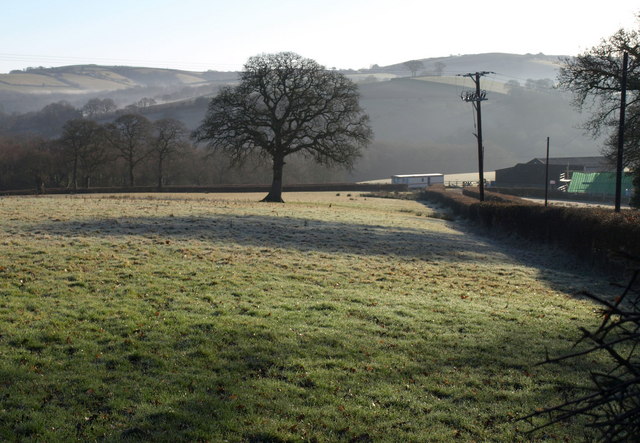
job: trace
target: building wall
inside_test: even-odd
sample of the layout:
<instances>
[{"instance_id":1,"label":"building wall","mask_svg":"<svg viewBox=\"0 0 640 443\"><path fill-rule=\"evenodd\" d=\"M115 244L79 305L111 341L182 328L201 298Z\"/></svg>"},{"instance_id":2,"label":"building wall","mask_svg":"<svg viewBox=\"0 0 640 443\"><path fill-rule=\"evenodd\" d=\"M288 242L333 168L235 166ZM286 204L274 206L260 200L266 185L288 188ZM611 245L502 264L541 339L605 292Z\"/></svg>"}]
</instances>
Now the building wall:
<instances>
[{"instance_id":1,"label":"building wall","mask_svg":"<svg viewBox=\"0 0 640 443\"><path fill-rule=\"evenodd\" d=\"M431 185L440 183L440 184L444 183L444 175L424 174L426 175L404 176L406 177L398 176L392 176L392 183L397 184L407 184L409 188L415 188L426 187Z\"/></svg>"},{"instance_id":2,"label":"building wall","mask_svg":"<svg viewBox=\"0 0 640 443\"><path fill-rule=\"evenodd\" d=\"M495 171L495 185L499 186L545 188L545 182L546 166L543 164L518 164L510 168L500 169ZM556 186L560 185L560 175L566 171L566 167L558 165L549 165L549 181L556 181Z\"/></svg>"}]
</instances>

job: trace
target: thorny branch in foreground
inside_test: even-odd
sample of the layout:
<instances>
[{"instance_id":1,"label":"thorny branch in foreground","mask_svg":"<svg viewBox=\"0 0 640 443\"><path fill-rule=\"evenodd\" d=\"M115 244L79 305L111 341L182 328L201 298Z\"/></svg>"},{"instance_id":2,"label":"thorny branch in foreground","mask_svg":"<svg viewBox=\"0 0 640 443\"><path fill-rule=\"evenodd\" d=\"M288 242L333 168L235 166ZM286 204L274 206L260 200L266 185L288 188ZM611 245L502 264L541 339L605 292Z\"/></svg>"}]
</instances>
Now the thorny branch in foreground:
<instances>
[{"instance_id":1,"label":"thorny branch in foreground","mask_svg":"<svg viewBox=\"0 0 640 443\"><path fill-rule=\"evenodd\" d=\"M545 417L548 421L528 431L532 433L556 423L563 422L579 416L589 417L589 426L599 432L603 441L612 442L630 441L640 435L640 353L638 349L640 342L640 288L639 290L640 259L623 254L626 259L633 263L635 269L622 294L611 302L588 292L580 293L604 306L601 311L603 319L599 327L593 332L581 327L583 335L576 344L587 341L592 345L588 349L557 358L548 358L540 364L556 363L567 359L594 353L604 352L612 358L612 367L606 372L591 372L593 392L557 406L539 410L521 419L528 420L538 417Z\"/></svg>"}]
</instances>

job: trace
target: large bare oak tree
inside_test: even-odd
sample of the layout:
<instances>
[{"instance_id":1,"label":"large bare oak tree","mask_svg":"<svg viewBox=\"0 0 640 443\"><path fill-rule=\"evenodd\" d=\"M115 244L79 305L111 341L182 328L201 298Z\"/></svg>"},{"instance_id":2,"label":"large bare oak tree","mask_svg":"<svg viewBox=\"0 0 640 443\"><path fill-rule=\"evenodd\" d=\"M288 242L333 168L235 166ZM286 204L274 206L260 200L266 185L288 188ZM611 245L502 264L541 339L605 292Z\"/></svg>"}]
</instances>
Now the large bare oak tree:
<instances>
[{"instance_id":1,"label":"large bare oak tree","mask_svg":"<svg viewBox=\"0 0 640 443\"><path fill-rule=\"evenodd\" d=\"M320 164L352 167L355 160L373 137L368 117L359 104L359 96L356 85L342 74L327 70L316 62L290 52L252 56L245 65L238 85L222 88L217 96L212 99L202 124L194 133L195 140L206 143L211 149L227 152L235 162L240 162L255 153L270 157L273 164L273 177L270 191L263 201L282 202L283 170L286 156L296 153L307 155Z\"/></svg>"}]
</instances>

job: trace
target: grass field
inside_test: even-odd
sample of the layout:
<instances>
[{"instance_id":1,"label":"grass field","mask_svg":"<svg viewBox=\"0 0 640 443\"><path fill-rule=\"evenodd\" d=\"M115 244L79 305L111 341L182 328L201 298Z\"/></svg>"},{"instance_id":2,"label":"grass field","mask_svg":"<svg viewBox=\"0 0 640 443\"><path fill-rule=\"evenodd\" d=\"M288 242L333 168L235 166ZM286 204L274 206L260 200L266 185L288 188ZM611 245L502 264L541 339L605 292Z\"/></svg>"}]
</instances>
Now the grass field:
<instances>
[{"instance_id":1,"label":"grass field","mask_svg":"<svg viewBox=\"0 0 640 443\"><path fill-rule=\"evenodd\" d=\"M0 441L132 440L169 441L528 441L527 424L515 419L538 408L561 402L571 386L588 386L587 371L600 368L605 362L591 358L535 367L546 356L566 353L578 335L577 327L597 324L595 306L572 295L581 288L604 292L608 282L554 251L484 238L463 223L446 221L420 202L369 198L343 193L285 194L286 205L258 203L259 194L239 194L0 197ZM574 440L583 433L584 423L577 422L551 428L535 437L553 441Z\"/></svg>"}]
</instances>

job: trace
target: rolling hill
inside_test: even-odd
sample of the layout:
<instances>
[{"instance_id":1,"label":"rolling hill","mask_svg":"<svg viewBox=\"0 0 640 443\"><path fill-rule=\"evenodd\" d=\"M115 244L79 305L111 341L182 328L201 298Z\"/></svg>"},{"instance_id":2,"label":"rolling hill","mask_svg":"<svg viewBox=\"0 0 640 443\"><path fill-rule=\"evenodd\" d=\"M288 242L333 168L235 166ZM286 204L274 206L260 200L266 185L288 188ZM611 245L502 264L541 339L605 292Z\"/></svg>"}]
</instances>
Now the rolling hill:
<instances>
[{"instance_id":1,"label":"rolling hill","mask_svg":"<svg viewBox=\"0 0 640 443\"><path fill-rule=\"evenodd\" d=\"M169 69L121 66L74 65L54 68L28 68L0 75L0 110L9 113L35 111L54 101L64 100L78 106L95 96L110 97L123 107L145 97L153 97L160 102L173 101L214 92L219 85L235 82L238 72L221 72L215 71L197 72ZM555 78L559 63L557 56L491 53L422 59L423 68L418 75L432 75L439 63L445 78L469 72L482 71L493 71L503 84L510 80L542 79ZM375 65L370 68L357 71L349 70L342 72L357 82L388 80L411 75L406 67L402 63L381 67Z\"/></svg>"},{"instance_id":2,"label":"rolling hill","mask_svg":"<svg viewBox=\"0 0 640 443\"><path fill-rule=\"evenodd\" d=\"M441 75L452 76L479 71L490 71L503 78L521 80L531 79L536 80L551 78L555 78L562 56L538 54L532 54L484 53L477 54L453 55L446 57L419 59L424 67L418 70L418 75L425 73L430 74L437 73L439 63L442 70ZM371 69L377 72L406 76L410 74L404 63Z\"/></svg>"},{"instance_id":3,"label":"rolling hill","mask_svg":"<svg viewBox=\"0 0 640 443\"><path fill-rule=\"evenodd\" d=\"M58 68L29 68L24 71L13 71L8 74L0 74L0 90L34 95L59 93L64 94L80 94L114 91L133 88L194 86L207 85L217 81L234 80L236 73L221 73L212 71L204 72L194 72L177 70L120 66L77 65Z\"/></svg>"},{"instance_id":4,"label":"rolling hill","mask_svg":"<svg viewBox=\"0 0 640 443\"><path fill-rule=\"evenodd\" d=\"M578 126L586 119L570 106L570 96L550 88L558 70L558 56L500 54L492 53L421 60L425 69L415 77L408 77L409 71L401 64L358 71L343 72L360 83L361 103L370 116L376 139L346 179L363 180L387 177L392 174L430 172L453 173L477 170L477 161L474 116L471 104L461 101L460 94L473 87L471 80L459 75L476 71L492 71L482 81L482 88L487 91L488 101L483 102L483 126L486 170L505 167L544 155L546 136L551 137L552 154L557 157L598 155L602 142L588 138ZM6 112L19 112L59 100L65 100L79 107L92 97L111 98L122 108L144 97L154 98L158 105L141 108L140 112L152 119L171 117L182 120L190 128L195 128L204 116L208 98L213 95L219 86L237 81L237 72L194 72L133 67L106 67L90 65L48 69L32 69L22 72L0 75L0 100ZM434 75L433 70L438 65L441 69L440 75Z\"/></svg>"},{"instance_id":5,"label":"rolling hill","mask_svg":"<svg viewBox=\"0 0 640 443\"><path fill-rule=\"evenodd\" d=\"M153 97L162 102L178 100L214 92L221 84L227 84L236 80L237 72L218 72L214 71L198 72L138 67L85 65L78 65L55 68L29 68L24 71L13 71L8 74L0 74L0 109L7 113L35 111L52 102L63 100L80 107L92 97L110 97L123 107L136 101L143 97Z\"/></svg>"},{"instance_id":6,"label":"rolling hill","mask_svg":"<svg viewBox=\"0 0 640 443\"><path fill-rule=\"evenodd\" d=\"M362 103L370 116L377 139L357 167L356 174L359 179L365 176L380 176L386 170L393 174L428 172L452 173L477 170L477 143L475 137L474 114L471 104L462 101L459 94L467 88L463 83L447 83L438 78L431 79L404 79L361 85ZM590 138L579 127L584 118L570 106L570 97L557 91L527 89L521 86L508 93L487 92L488 101L483 102L483 130L485 153L485 166L487 170L505 167L545 155L546 136L552 137L551 151L555 157L599 155L601 142Z\"/></svg>"}]
</instances>

